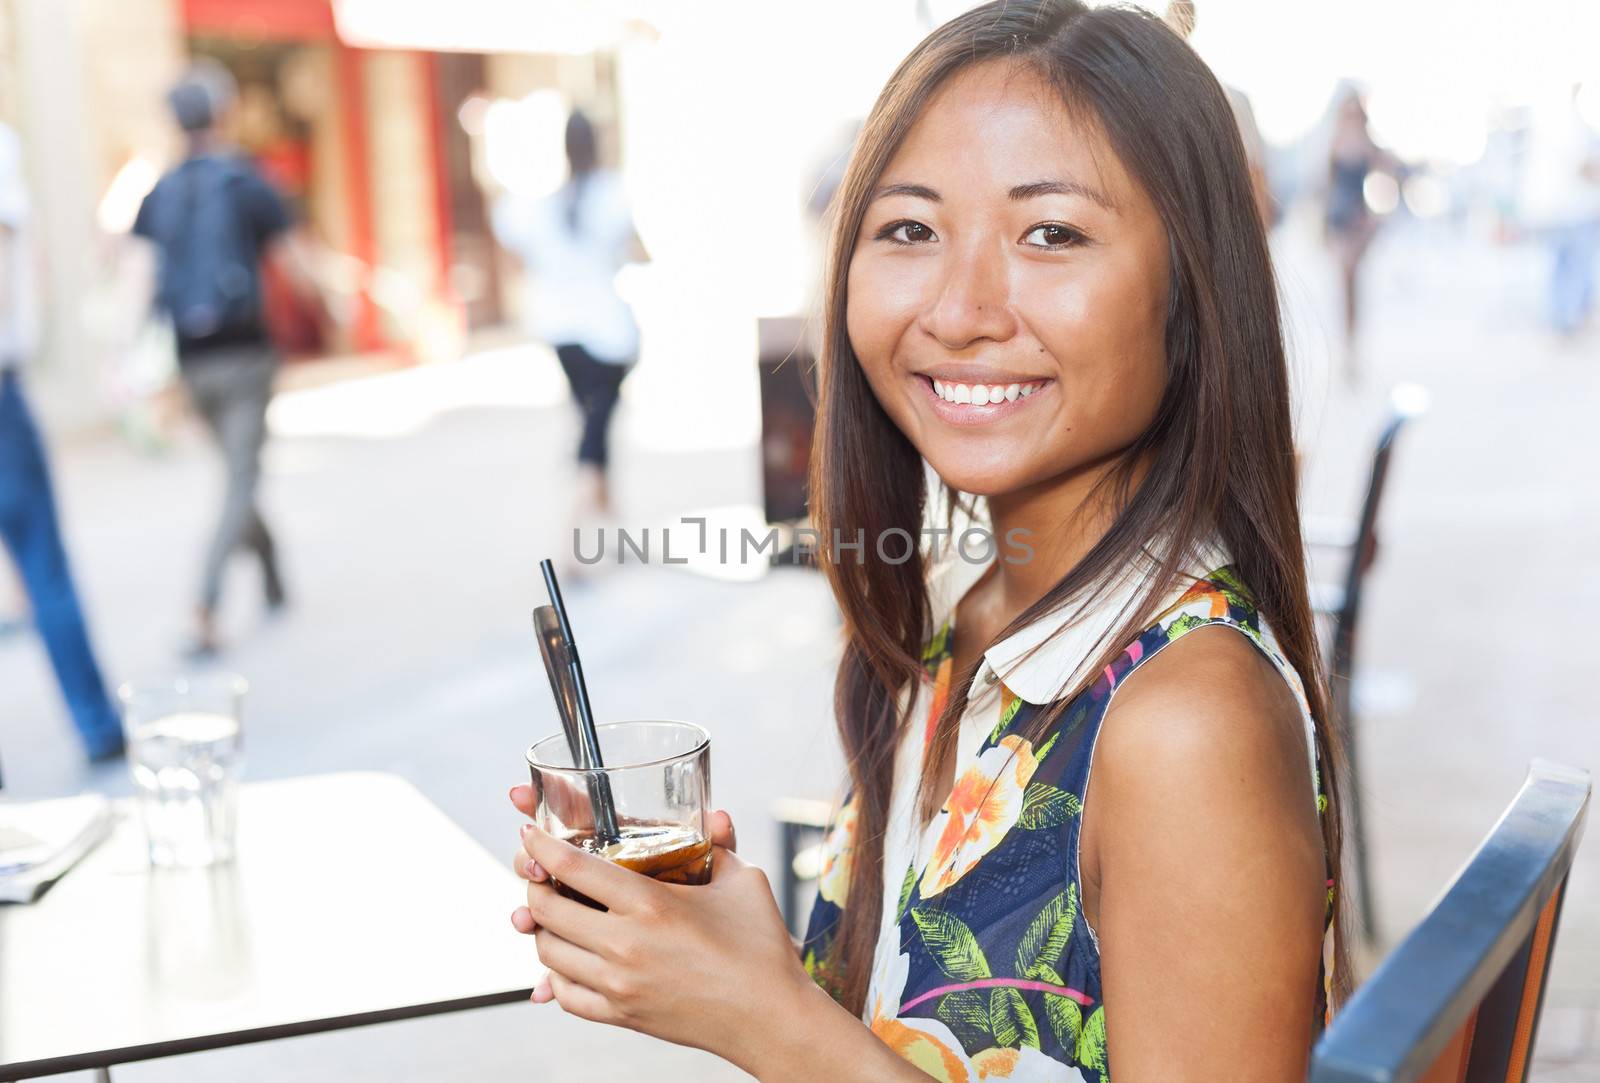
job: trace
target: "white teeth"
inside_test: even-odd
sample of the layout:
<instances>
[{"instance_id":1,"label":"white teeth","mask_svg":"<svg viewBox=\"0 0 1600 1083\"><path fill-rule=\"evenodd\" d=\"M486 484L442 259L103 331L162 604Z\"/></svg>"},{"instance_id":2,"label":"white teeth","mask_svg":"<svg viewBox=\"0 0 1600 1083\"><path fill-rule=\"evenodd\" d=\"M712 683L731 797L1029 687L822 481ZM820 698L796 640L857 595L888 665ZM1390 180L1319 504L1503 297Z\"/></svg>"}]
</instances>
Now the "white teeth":
<instances>
[{"instance_id":1,"label":"white teeth","mask_svg":"<svg viewBox=\"0 0 1600 1083\"><path fill-rule=\"evenodd\" d=\"M958 404L985 405L1016 401L1029 396L1044 385L1038 383L1001 385L963 384L934 379L930 381L935 393L947 402Z\"/></svg>"}]
</instances>

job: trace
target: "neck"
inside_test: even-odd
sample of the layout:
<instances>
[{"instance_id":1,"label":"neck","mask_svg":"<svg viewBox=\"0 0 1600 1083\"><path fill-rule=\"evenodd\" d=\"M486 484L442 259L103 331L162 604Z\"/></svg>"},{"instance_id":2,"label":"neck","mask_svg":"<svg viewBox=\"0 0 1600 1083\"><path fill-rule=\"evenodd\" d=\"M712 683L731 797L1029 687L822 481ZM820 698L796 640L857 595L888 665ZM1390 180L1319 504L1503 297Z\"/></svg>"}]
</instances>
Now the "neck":
<instances>
[{"instance_id":1,"label":"neck","mask_svg":"<svg viewBox=\"0 0 1600 1083\"><path fill-rule=\"evenodd\" d=\"M188 157L196 157L214 152L220 146L220 141L214 131L207 130L199 132L191 133L188 138Z\"/></svg>"},{"instance_id":2,"label":"neck","mask_svg":"<svg viewBox=\"0 0 1600 1083\"><path fill-rule=\"evenodd\" d=\"M996 583L1001 609L1008 621L1039 600L1077 565L1105 535L1122 509L1112 486L1098 488L1123 461L1115 457L1026 488L987 498L991 523L1001 555L1015 554L1021 543L1031 546L1035 552L1023 563L1008 563L1003 559L996 561ZM1135 462L1129 491L1136 490L1148 469L1148 461Z\"/></svg>"}]
</instances>

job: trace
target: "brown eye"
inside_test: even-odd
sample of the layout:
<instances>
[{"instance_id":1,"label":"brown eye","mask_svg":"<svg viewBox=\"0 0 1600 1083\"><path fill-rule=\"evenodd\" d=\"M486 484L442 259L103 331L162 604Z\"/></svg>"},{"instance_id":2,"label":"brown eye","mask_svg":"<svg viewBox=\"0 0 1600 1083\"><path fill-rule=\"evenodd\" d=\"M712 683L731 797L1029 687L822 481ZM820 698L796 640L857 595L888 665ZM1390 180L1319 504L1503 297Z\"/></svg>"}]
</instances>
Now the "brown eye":
<instances>
[{"instance_id":1,"label":"brown eye","mask_svg":"<svg viewBox=\"0 0 1600 1083\"><path fill-rule=\"evenodd\" d=\"M877 239L890 241L897 244L908 245L925 243L937 239L931 229L922 223L908 220L901 220L885 226L877 235Z\"/></svg>"},{"instance_id":2,"label":"brown eye","mask_svg":"<svg viewBox=\"0 0 1600 1083\"><path fill-rule=\"evenodd\" d=\"M1024 243L1043 248L1056 248L1067 247L1082 241L1084 237L1074 229L1058 223L1046 223L1033 228L1024 236Z\"/></svg>"}]
</instances>

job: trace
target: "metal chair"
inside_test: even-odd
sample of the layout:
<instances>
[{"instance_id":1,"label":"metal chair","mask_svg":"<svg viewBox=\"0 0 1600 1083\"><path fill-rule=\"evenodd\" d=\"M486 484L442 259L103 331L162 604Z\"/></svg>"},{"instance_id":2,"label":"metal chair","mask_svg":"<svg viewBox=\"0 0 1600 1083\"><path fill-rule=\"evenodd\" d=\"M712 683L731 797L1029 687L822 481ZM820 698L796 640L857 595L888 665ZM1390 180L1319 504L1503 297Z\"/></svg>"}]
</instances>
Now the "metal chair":
<instances>
[{"instance_id":1,"label":"metal chair","mask_svg":"<svg viewBox=\"0 0 1600 1083\"><path fill-rule=\"evenodd\" d=\"M1588 772L1536 759L1513 802L1426 917L1385 960L1337 1016L1313 1051L1309 1083L1520 1083L1528 1078L1547 974L1567 880L1589 806L1593 782Z\"/></svg>"},{"instance_id":2,"label":"metal chair","mask_svg":"<svg viewBox=\"0 0 1600 1083\"><path fill-rule=\"evenodd\" d=\"M1377 442L1358 521L1351 525L1337 526L1325 521L1308 521L1305 533L1308 547L1346 550L1348 555L1342 584L1313 586L1313 609L1331 622L1329 675L1333 714L1339 727L1349 766L1349 783L1344 799L1344 814L1350 827L1356 870L1358 915L1363 936L1370 943L1375 940L1375 918L1364 817L1361 811L1361 781L1352 696L1357 631L1366 576L1375 563L1378 546L1377 523L1395 443L1405 424L1427 411L1427 391L1414 384L1401 384L1390 392L1391 415Z\"/></svg>"}]
</instances>

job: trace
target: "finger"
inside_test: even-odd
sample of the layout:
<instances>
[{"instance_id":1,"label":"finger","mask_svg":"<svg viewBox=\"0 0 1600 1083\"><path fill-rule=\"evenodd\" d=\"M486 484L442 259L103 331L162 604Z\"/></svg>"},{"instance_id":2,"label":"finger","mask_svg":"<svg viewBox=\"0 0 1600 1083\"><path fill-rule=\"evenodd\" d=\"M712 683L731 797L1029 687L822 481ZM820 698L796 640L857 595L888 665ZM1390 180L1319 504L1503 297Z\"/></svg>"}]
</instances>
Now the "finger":
<instances>
[{"instance_id":1,"label":"finger","mask_svg":"<svg viewBox=\"0 0 1600 1083\"><path fill-rule=\"evenodd\" d=\"M519 848L511 859L512 868L516 875L525 880L536 882L543 882L549 878L547 871L529 856L526 850Z\"/></svg>"},{"instance_id":2,"label":"finger","mask_svg":"<svg viewBox=\"0 0 1600 1083\"><path fill-rule=\"evenodd\" d=\"M583 850L532 825L528 825L523 834L523 845L530 857L541 865L553 879L571 887L609 909L626 913L640 909L655 897L660 887L653 880Z\"/></svg>"},{"instance_id":3,"label":"finger","mask_svg":"<svg viewBox=\"0 0 1600 1083\"><path fill-rule=\"evenodd\" d=\"M590 950L565 939L548 929L541 929L535 935L539 961L553 972L592 989L608 988L611 964Z\"/></svg>"},{"instance_id":4,"label":"finger","mask_svg":"<svg viewBox=\"0 0 1600 1083\"><path fill-rule=\"evenodd\" d=\"M536 985L530 998L535 1003L547 1003L554 998L550 983L550 976L548 971Z\"/></svg>"},{"instance_id":5,"label":"finger","mask_svg":"<svg viewBox=\"0 0 1600 1083\"><path fill-rule=\"evenodd\" d=\"M515 908L511 916L511 922L518 932L525 934L532 934L538 930L538 925L534 920L530 910L525 906Z\"/></svg>"},{"instance_id":6,"label":"finger","mask_svg":"<svg viewBox=\"0 0 1600 1083\"><path fill-rule=\"evenodd\" d=\"M566 1013L596 1022L609 1023L618 1023L616 1014L607 1000L597 992L567 979L552 970L548 980L552 995Z\"/></svg>"},{"instance_id":7,"label":"finger","mask_svg":"<svg viewBox=\"0 0 1600 1083\"><path fill-rule=\"evenodd\" d=\"M509 797L512 804L527 817L532 818L536 815L534 792L531 785L517 785L512 787L509 792Z\"/></svg>"},{"instance_id":8,"label":"finger","mask_svg":"<svg viewBox=\"0 0 1600 1083\"><path fill-rule=\"evenodd\" d=\"M714 845L723 847L730 851L737 851L736 831L730 814L724 810L714 810L707 819L710 838Z\"/></svg>"},{"instance_id":9,"label":"finger","mask_svg":"<svg viewBox=\"0 0 1600 1083\"><path fill-rule=\"evenodd\" d=\"M534 924L540 927L550 928L563 938L596 951L602 951L608 939L610 915L560 895L553 886L547 883L530 883L526 890L527 908Z\"/></svg>"},{"instance_id":10,"label":"finger","mask_svg":"<svg viewBox=\"0 0 1600 1083\"><path fill-rule=\"evenodd\" d=\"M750 867L748 863L744 862L733 850L719 846L714 846L712 852L712 882L714 883L719 879L736 871Z\"/></svg>"}]
</instances>

